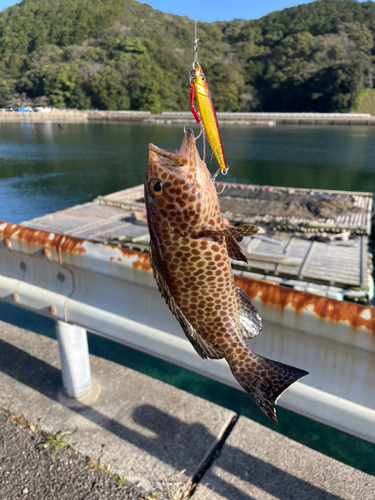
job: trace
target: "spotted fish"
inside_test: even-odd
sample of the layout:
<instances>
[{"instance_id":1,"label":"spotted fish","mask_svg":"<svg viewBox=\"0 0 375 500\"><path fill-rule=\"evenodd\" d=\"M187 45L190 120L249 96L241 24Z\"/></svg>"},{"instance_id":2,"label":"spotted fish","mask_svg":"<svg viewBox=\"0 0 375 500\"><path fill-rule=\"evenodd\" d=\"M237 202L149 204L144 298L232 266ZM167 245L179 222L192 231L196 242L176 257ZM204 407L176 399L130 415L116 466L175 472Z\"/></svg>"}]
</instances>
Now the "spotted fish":
<instances>
[{"instance_id":1,"label":"spotted fish","mask_svg":"<svg viewBox=\"0 0 375 500\"><path fill-rule=\"evenodd\" d=\"M238 243L243 237L256 233L259 228L249 225L231 227L224 224L215 187L209 173L196 148L193 130L186 130L180 150L163 150L150 143L148 168L145 179L145 197L150 235L150 260L159 289L171 311L176 317L190 342L201 357L215 359L225 358L235 378L260 408L272 421L277 422L274 404L283 391L308 372L256 355L248 347L244 341L256 336L262 329L261 318L246 293L235 285L229 258L247 261Z\"/></svg>"}]
</instances>

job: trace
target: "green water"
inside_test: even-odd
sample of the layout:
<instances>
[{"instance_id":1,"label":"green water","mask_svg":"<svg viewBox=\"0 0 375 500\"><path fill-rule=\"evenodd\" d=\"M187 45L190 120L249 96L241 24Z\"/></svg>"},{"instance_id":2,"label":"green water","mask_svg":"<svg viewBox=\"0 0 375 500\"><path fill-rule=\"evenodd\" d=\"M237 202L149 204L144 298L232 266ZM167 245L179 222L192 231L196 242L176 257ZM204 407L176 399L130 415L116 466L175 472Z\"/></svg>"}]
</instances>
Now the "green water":
<instances>
[{"instance_id":1,"label":"green water","mask_svg":"<svg viewBox=\"0 0 375 500\"><path fill-rule=\"evenodd\" d=\"M180 146L183 133L181 126L129 124L64 124L61 128L56 124L0 124L0 220L17 223L77 204L92 200L96 195L103 195L142 183L147 161L147 143L152 142L161 147L173 149ZM235 126L226 126L222 130L227 160L231 168L226 180L233 182L349 190L375 191L375 127L290 127L258 128ZM89 335L89 352L134 369L218 404L231 409L310 447L375 476L375 445L359 439L283 409L278 408L279 426L274 425L255 407L246 394L181 368L94 335ZM0 319L50 337L55 337L53 321L0 302Z\"/></svg>"},{"instance_id":2,"label":"green water","mask_svg":"<svg viewBox=\"0 0 375 500\"><path fill-rule=\"evenodd\" d=\"M98 195L103 195L142 183L147 161L147 144L152 142L161 147L170 149L179 148L182 140L183 130L181 125L109 124L64 124L60 129L57 124L37 123L0 123L0 220L18 222L91 200ZM226 181L286 186L368 191L375 191L375 127L294 127L290 126L266 127L222 126L222 134L227 160L231 168ZM215 159L210 170L216 171Z\"/></svg>"}]
</instances>

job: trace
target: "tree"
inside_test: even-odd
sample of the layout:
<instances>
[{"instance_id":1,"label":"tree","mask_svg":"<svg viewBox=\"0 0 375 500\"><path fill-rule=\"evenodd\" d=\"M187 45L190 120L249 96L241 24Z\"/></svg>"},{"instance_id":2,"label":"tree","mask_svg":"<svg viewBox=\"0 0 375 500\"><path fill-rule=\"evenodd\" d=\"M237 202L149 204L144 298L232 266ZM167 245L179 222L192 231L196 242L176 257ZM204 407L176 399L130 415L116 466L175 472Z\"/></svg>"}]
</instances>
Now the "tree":
<instances>
[{"instance_id":1,"label":"tree","mask_svg":"<svg viewBox=\"0 0 375 500\"><path fill-rule=\"evenodd\" d=\"M92 101L94 106L99 109L118 110L126 110L130 108L130 100L128 92L123 79L121 73L111 66L107 66L103 70L93 77L91 83Z\"/></svg>"}]
</instances>

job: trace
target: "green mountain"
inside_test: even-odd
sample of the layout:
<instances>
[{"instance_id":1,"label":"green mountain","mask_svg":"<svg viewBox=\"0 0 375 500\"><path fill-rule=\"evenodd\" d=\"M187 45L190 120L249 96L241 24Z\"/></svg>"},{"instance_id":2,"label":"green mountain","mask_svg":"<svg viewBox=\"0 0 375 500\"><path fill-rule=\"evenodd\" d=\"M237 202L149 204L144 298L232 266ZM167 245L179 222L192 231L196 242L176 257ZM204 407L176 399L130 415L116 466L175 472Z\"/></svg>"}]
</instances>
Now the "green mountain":
<instances>
[{"instance_id":1,"label":"green mountain","mask_svg":"<svg viewBox=\"0 0 375 500\"><path fill-rule=\"evenodd\" d=\"M24 0L0 13L0 105L52 104L57 107L80 108L152 110L189 110L188 76L193 56L194 21L186 17L163 13L134 0ZM258 20L208 23L198 22L199 60L205 72L216 109L220 111L347 111L358 102L366 89L374 88L374 64L375 6L373 2L358 3L353 0L322 0L270 14Z\"/></svg>"}]
</instances>

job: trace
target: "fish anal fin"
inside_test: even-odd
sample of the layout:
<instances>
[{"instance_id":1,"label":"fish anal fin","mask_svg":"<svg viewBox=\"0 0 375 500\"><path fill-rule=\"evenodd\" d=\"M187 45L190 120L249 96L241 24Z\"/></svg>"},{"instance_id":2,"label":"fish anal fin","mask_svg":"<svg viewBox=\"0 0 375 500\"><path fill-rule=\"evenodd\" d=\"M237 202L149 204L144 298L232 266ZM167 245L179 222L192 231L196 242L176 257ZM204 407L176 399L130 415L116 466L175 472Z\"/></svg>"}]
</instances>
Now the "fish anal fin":
<instances>
[{"instance_id":1,"label":"fish anal fin","mask_svg":"<svg viewBox=\"0 0 375 500\"><path fill-rule=\"evenodd\" d=\"M252 305L250 299L246 293L240 288L236 287L240 305L239 310L239 319L242 337L245 339L250 339L255 337L259 334L263 327L261 319L257 309Z\"/></svg>"},{"instance_id":2,"label":"fish anal fin","mask_svg":"<svg viewBox=\"0 0 375 500\"><path fill-rule=\"evenodd\" d=\"M214 348L211 344L204 340L188 320L177 304L172 294L166 281L161 272L161 266L158 258L158 254L153 244L151 242L150 249L150 260L153 270L154 276L161 294L169 308L180 324L186 336L196 351L202 359L210 358L213 359L221 359L223 356L220 351Z\"/></svg>"},{"instance_id":3,"label":"fish anal fin","mask_svg":"<svg viewBox=\"0 0 375 500\"><path fill-rule=\"evenodd\" d=\"M226 235L225 237L228 255L232 259L240 261L247 263L247 258L246 256L237 242L232 236Z\"/></svg>"},{"instance_id":4,"label":"fish anal fin","mask_svg":"<svg viewBox=\"0 0 375 500\"><path fill-rule=\"evenodd\" d=\"M219 350L215 348L208 342L197 332L196 333L195 341L197 342L208 358L213 359L221 359L223 358L223 354Z\"/></svg>"}]
</instances>

